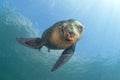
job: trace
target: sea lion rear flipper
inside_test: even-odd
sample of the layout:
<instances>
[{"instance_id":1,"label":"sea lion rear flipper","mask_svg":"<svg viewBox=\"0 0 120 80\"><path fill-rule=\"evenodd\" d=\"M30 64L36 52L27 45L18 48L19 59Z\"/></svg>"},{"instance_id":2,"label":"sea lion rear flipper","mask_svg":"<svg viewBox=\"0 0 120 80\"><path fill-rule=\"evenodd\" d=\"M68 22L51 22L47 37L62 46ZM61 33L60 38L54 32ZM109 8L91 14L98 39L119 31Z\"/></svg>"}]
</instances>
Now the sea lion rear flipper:
<instances>
[{"instance_id":1,"label":"sea lion rear flipper","mask_svg":"<svg viewBox=\"0 0 120 80\"><path fill-rule=\"evenodd\" d=\"M21 44L25 46L30 47L36 49L40 49L45 43L45 41L39 38L16 38L17 41Z\"/></svg>"},{"instance_id":2,"label":"sea lion rear flipper","mask_svg":"<svg viewBox=\"0 0 120 80\"><path fill-rule=\"evenodd\" d=\"M70 59L74 52L75 48L75 44L69 47L70 48L65 49L59 58L56 63L51 70L52 71L54 71L60 67L64 64Z\"/></svg>"}]
</instances>

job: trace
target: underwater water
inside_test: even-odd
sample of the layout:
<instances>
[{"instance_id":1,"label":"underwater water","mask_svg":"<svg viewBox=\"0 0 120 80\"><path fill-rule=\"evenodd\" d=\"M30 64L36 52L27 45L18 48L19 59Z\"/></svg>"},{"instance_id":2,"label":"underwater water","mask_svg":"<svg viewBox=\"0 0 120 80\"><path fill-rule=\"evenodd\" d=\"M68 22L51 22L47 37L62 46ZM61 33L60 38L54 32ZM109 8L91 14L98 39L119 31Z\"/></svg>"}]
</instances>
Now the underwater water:
<instances>
[{"instance_id":1,"label":"underwater water","mask_svg":"<svg viewBox=\"0 0 120 80\"><path fill-rule=\"evenodd\" d=\"M0 80L120 80L120 20L120 13L119 9L120 5L120 1L118 0L90 0L92 1L84 0L63 0L65 1L57 0L4 0L0 0ZM41 51L23 46L16 42L16 38L19 37L40 37L44 31L46 29L53 25L56 22L61 20L72 19L70 18L79 20L85 26L83 35L81 40L77 43L74 55L72 57L67 63L57 70L58 71L52 72L50 71L52 67L58 58L61 54L63 50L51 50L50 54L45 46L41 50Z\"/></svg>"}]
</instances>

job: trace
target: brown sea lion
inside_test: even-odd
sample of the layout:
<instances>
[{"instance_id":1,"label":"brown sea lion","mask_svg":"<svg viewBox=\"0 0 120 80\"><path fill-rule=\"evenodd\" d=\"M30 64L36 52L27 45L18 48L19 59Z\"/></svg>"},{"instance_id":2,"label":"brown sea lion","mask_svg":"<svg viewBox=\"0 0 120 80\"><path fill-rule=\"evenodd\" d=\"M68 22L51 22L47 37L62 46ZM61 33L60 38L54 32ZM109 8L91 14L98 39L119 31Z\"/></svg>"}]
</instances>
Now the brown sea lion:
<instances>
[{"instance_id":1,"label":"brown sea lion","mask_svg":"<svg viewBox=\"0 0 120 80\"><path fill-rule=\"evenodd\" d=\"M83 30L83 26L82 25L79 21L71 19L68 20L60 21L56 23L51 27L46 30L43 34L41 38L17 38L17 41L23 45L33 48L38 49L42 48L42 46L46 46L49 49L65 49L59 58L56 63L51 70L51 71L55 71L57 69L69 60L73 54L75 49L76 42L81 38Z\"/></svg>"}]
</instances>

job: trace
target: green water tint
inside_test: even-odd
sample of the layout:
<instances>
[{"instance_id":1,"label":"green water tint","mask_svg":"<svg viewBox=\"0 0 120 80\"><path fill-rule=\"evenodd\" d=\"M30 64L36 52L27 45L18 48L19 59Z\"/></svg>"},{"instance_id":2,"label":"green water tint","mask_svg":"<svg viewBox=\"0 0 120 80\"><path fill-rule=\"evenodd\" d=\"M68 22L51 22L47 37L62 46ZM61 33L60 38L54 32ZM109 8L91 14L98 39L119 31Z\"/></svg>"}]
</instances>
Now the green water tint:
<instances>
[{"instance_id":1,"label":"green water tint","mask_svg":"<svg viewBox=\"0 0 120 80\"><path fill-rule=\"evenodd\" d=\"M57 51L52 51L48 53L46 48L44 47L41 51L32 49L19 45L16 41L16 37L33 37L38 35L34 29L34 26L32 22L25 16L24 12L21 8L17 11L21 11L22 15L14 10L11 11L11 8L6 9L0 8L0 80L120 80L120 57L119 59L120 53L120 48L119 43L120 45L119 28L119 15L111 15L111 12L102 12L102 10L108 11L104 9L99 9L103 6L100 7L96 2L98 0L94 1L95 0L91 1L84 0L83 2L79 0L78 6L80 5L81 9L77 11L76 11L78 15L82 15L78 13L82 13L83 17L78 16L75 18L79 18L79 19L83 18L83 20L84 24L85 22L86 28L84 36L81 41L77 45L74 56L71 59L71 60L57 71L53 73L50 72L50 69L60 55L62 51L61 52ZM58 14L56 13L55 13L57 16L53 15L54 16L43 14L48 18L43 18L43 15L39 14L36 18L37 21L40 18L42 22L43 20L45 25L48 25L48 21L51 26L53 19L53 23L58 20L61 20L62 16L65 16L70 15L67 17L74 17L75 13L71 15L70 12L72 13L75 10L76 6L73 7L71 11L67 10L66 9L66 2L72 1L72 0L58 1L59 3L56 2L55 11L51 11L51 10L48 6L49 4L45 5L46 9L43 9L43 5L47 3L46 2L45 0L38 0L42 7L41 9L38 4L37 7L33 6L29 1L34 1L32 0L26 0L26 4L24 4L24 0L18 0L21 1L15 0L13 2L15 1L14 5L16 6L20 6L22 3L22 7L27 13L25 14L28 14L27 10L31 9L29 10L35 14L34 7L37 11L41 10L39 9L44 10L43 13L50 13L45 11L50 10L50 12L57 12L56 9L60 13L60 17L58 19ZM41 26L41 21L40 23L40 29L43 30L43 26ZM93 7L89 7L91 2L92 3ZM65 4L61 6L62 2L63 3ZM20 5L19 5L15 2L18 2ZM69 12L65 14L62 14L66 12ZM29 4L31 6L26 6ZM87 12L83 10L88 10ZM110 9L108 10L112 10L114 9ZM53 18L56 17L57 19ZM1 2L5 0L0 1ZM34 0L35 3L36 0ZM53 0L48 1L49 2ZM18 7L15 8L18 9ZM66 19L66 17L63 18ZM95 1L95 6L94 4ZM28 7L30 8L25 8ZM34 15L29 15L32 16ZM47 17L49 16L50 18ZM75 31L76 33L76 28Z\"/></svg>"}]
</instances>

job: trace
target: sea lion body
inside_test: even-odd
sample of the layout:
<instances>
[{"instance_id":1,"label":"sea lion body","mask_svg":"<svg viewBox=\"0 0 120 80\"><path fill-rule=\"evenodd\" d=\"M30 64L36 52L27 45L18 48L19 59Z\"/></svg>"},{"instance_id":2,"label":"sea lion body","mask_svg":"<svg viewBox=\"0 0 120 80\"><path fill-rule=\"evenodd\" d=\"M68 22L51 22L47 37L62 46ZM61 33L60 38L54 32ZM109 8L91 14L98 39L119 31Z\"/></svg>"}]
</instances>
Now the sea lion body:
<instances>
[{"instance_id":1,"label":"sea lion body","mask_svg":"<svg viewBox=\"0 0 120 80\"><path fill-rule=\"evenodd\" d=\"M64 49L64 50L59 58L51 70L52 71L54 71L64 64L70 59L73 54L75 50L75 48L77 41L81 38L83 30L83 26L79 21L71 19L68 20L60 21L56 23L51 27L49 28L45 31L44 32L41 38L17 38L17 41L23 45L29 47L36 49L39 49L43 47L44 46L45 46L48 48L48 52L51 49Z\"/></svg>"},{"instance_id":2,"label":"sea lion body","mask_svg":"<svg viewBox=\"0 0 120 80\"><path fill-rule=\"evenodd\" d=\"M43 40L45 38L47 38L47 42L46 42L45 46L51 49L65 49L72 45L72 44L76 43L76 41L80 39L82 35L82 32L79 33L79 36L77 40L69 41L65 39L63 33L62 32L63 24L68 22L66 21L67 22L62 21L60 22L59 22L55 24L51 27L46 30L43 34L42 36Z\"/></svg>"}]
</instances>

